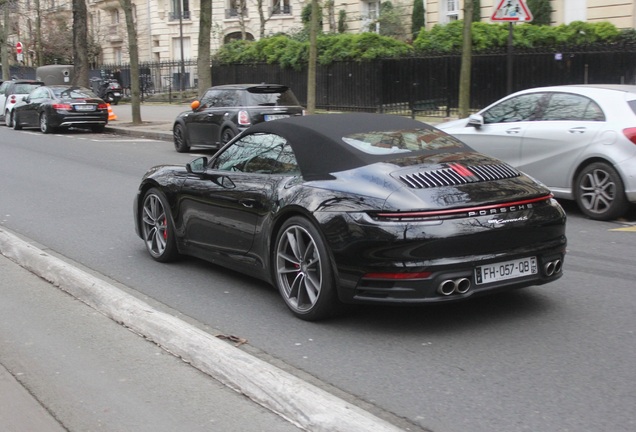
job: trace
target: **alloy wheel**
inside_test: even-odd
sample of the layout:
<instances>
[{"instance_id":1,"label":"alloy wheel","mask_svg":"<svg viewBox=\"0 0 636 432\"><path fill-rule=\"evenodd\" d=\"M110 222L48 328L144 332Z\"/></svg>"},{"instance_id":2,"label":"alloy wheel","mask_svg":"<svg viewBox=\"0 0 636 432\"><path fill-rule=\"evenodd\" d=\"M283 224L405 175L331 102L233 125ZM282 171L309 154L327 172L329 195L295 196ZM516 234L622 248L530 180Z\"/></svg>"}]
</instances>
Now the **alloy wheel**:
<instances>
[{"instance_id":1,"label":"alloy wheel","mask_svg":"<svg viewBox=\"0 0 636 432\"><path fill-rule=\"evenodd\" d=\"M159 257L163 255L166 249L169 235L167 215L164 209L163 204L157 195L151 194L146 196L143 205L142 226L143 236L147 249L153 257Z\"/></svg>"},{"instance_id":2,"label":"alloy wheel","mask_svg":"<svg viewBox=\"0 0 636 432\"><path fill-rule=\"evenodd\" d=\"M320 295L323 284L323 277L321 263L321 257L315 241L307 230L297 225L291 225L283 232L278 243L276 258L276 270L279 283L286 301L293 310L300 312L307 311L315 305Z\"/></svg>"}]
</instances>

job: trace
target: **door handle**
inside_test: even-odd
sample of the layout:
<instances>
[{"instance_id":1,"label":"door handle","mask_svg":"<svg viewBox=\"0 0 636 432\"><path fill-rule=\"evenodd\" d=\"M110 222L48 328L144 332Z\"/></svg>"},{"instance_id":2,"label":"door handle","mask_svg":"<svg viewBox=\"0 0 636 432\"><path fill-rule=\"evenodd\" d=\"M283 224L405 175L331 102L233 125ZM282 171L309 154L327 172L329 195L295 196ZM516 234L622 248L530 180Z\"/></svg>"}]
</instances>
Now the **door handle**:
<instances>
[{"instance_id":1,"label":"door handle","mask_svg":"<svg viewBox=\"0 0 636 432\"><path fill-rule=\"evenodd\" d=\"M508 134L519 134L521 131L521 129L519 128L512 128L505 131Z\"/></svg>"},{"instance_id":2,"label":"door handle","mask_svg":"<svg viewBox=\"0 0 636 432\"><path fill-rule=\"evenodd\" d=\"M253 209L256 205L256 201L251 199L243 199L239 200L240 204L247 208Z\"/></svg>"},{"instance_id":3,"label":"door handle","mask_svg":"<svg viewBox=\"0 0 636 432\"><path fill-rule=\"evenodd\" d=\"M582 134L586 132L586 128L584 127L576 127L568 130L569 134L570 133Z\"/></svg>"}]
</instances>

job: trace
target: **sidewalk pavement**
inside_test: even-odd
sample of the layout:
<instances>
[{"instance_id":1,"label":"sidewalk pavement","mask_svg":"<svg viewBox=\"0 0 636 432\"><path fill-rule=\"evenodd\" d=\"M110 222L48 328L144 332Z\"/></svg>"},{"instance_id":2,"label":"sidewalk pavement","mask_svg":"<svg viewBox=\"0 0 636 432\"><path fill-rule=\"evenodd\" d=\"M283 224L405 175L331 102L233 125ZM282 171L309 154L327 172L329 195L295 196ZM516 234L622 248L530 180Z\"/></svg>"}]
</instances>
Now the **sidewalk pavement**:
<instances>
[{"instance_id":1,"label":"sidewalk pavement","mask_svg":"<svg viewBox=\"0 0 636 432\"><path fill-rule=\"evenodd\" d=\"M175 119L179 113L190 109L189 104L158 104L151 103L147 104L141 104L140 108L142 124L137 126L132 123L132 108L130 104L110 105L116 120L110 120L106 130L119 134L152 139L168 141L172 142L172 127Z\"/></svg>"},{"instance_id":2,"label":"sidewalk pavement","mask_svg":"<svg viewBox=\"0 0 636 432\"><path fill-rule=\"evenodd\" d=\"M2 432L81 432L101 430L106 432L239 431L243 432L300 431L298 427L195 369L180 359L63 292L0 254L0 427Z\"/></svg>"},{"instance_id":3,"label":"sidewalk pavement","mask_svg":"<svg viewBox=\"0 0 636 432\"><path fill-rule=\"evenodd\" d=\"M152 432L179 430L196 431L279 431L298 430L337 432L396 432L410 428L397 418L392 423L264 361L237 346L156 308L119 288L56 257L0 226L0 338L0 429L4 431L54 431L56 421L63 430L74 432L90 430ZM181 377L189 371L206 374L196 377ZM46 297L55 293L63 297L51 299L48 308ZM86 312L86 304L101 314ZM171 364L156 364L160 357ZM160 347L175 356L167 357Z\"/></svg>"}]
</instances>

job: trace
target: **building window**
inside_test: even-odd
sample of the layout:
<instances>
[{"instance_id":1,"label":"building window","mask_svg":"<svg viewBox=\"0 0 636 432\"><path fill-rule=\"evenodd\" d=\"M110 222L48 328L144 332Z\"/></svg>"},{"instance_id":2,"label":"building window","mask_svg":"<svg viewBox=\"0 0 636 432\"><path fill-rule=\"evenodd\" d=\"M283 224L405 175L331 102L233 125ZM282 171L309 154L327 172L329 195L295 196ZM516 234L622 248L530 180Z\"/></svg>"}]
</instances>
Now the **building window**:
<instances>
[{"instance_id":1,"label":"building window","mask_svg":"<svg viewBox=\"0 0 636 432\"><path fill-rule=\"evenodd\" d=\"M114 60L115 64L121 64L122 62L122 49L120 48L114 48Z\"/></svg>"},{"instance_id":2,"label":"building window","mask_svg":"<svg viewBox=\"0 0 636 432\"><path fill-rule=\"evenodd\" d=\"M183 19L187 20L191 19L191 13L189 7L189 0L172 0L172 10L169 15L169 20L173 21L176 20Z\"/></svg>"},{"instance_id":3,"label":"building window","mask_svg":"<svg viewBox=\"0 0 636 432\"><path fill-rule=\"evenodd\" d=\"M283 14L286 15L290 15L292 12L291 7L290 0L274 0L271 12L272 15L279 15Z\"/></svg>"},{"instance_id":4,"label":"building window","mask_svg":"<svg viewBox=\"0 0 636 432\"><path fill-rule=\"evenodd\" d=\"M119 10L115 9L113 9L110 14L111 16L111 24L117 24L120 22L119 19Z\"/></svg>"},{"instance_id":5,"label":"building window","mask_svg":"<svg viewBox=\"0 0 636 432\"><path fill-rule=\"evenodd\" d=\"M587 21L587 11L586 7L581 7L580 2L571 0L564 0L564 20L566 24L568 24L574 21Z\"/></svg>"},{"instance_id":6,"label":"building window","mask_svg":"<svg viewBox=\"0 0 636 432\"><path fill-rule=\"evenodd\" d=\"M372 32L379 33L379 22L378 20L380 12L380 2L376 1L369 1L366 6L367 10L366 19L364 20L364 24L363 28L367 29Z\"/></svg>"},{"instance_id":7,"label":"building window","mask_svg":"<svg viewBox=\"0 0 636 432\"><path fill-rule=\"evenodd\" d=\"M440 18L439 16L440 23L447 23L453 21L459 20L459 0L442 0L440 3L441 8L440 13Z\"/></svg>"},{"instance_id":8,"label":"building window","mask_svg":"<svg viewBox=\"0 0 636 432\"><path fill-rule=\"evenodd\" d=\"M236 18L240 16L244 18L248 18L248 13L246 5L246 0L229 0L228 7L226 10L225 19Z\"/></svg>"}]
</instances>

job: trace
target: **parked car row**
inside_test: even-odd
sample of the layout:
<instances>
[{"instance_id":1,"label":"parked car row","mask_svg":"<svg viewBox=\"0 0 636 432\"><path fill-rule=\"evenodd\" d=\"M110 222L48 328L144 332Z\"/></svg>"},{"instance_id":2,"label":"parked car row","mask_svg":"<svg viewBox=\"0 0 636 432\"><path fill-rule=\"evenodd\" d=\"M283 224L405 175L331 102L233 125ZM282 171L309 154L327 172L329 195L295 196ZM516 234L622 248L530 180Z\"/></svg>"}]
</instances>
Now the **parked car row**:
<instances>
[{"instance_id":1,"label":"parked car row","mask_svg":"<svg viewBox=\"0 0 636 432\"><path fill-rule=\"evenodd\" d=\"M34 87L28 94L17 97L11 108L5 110L5 120L4 124L18 130L25 128L38 128L43 133L50 133L57 130L74 127L81 128L88 128L95 132L103 132L108 122L108 104L103 100L99 98L88 88L65 85L56 85L46 86L41 83L36 84L32 83Z\"/></svg>"}]
</instances>

